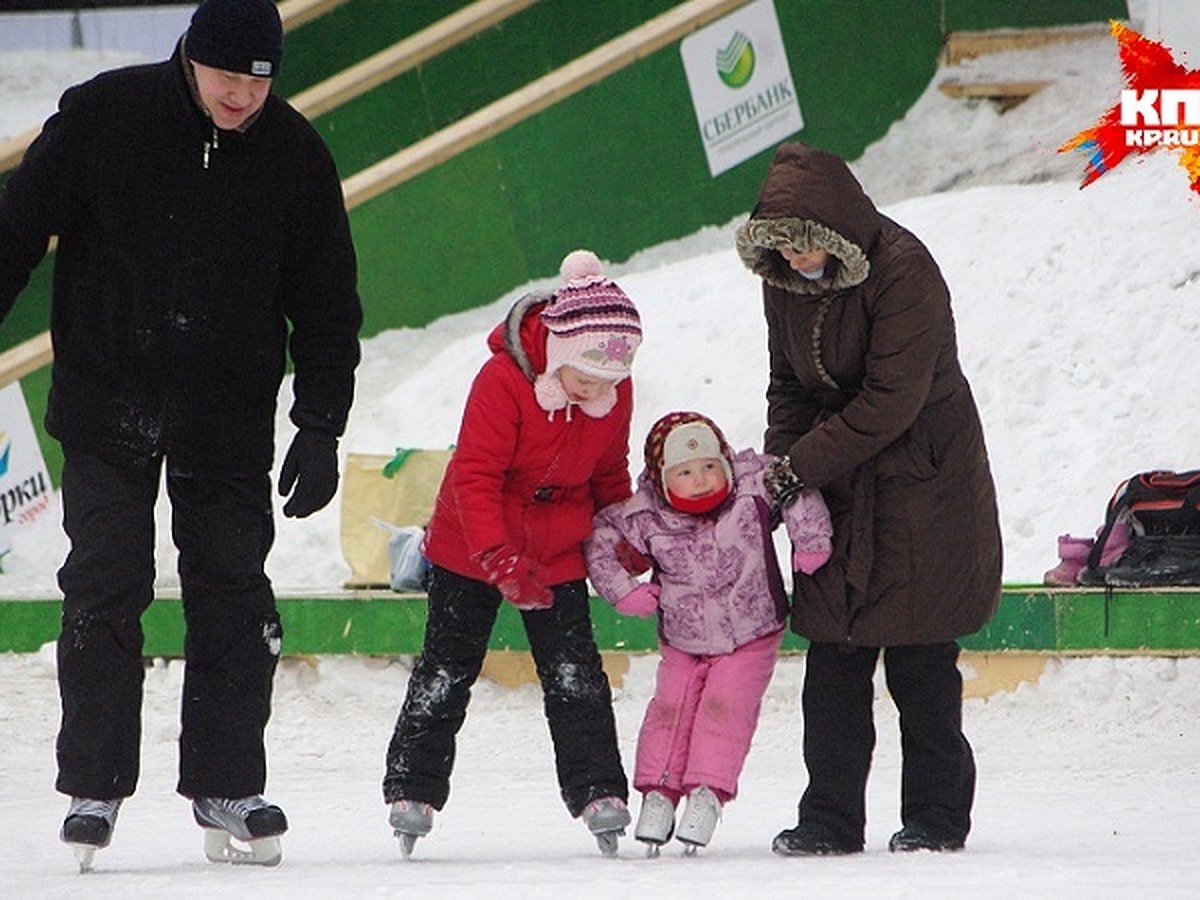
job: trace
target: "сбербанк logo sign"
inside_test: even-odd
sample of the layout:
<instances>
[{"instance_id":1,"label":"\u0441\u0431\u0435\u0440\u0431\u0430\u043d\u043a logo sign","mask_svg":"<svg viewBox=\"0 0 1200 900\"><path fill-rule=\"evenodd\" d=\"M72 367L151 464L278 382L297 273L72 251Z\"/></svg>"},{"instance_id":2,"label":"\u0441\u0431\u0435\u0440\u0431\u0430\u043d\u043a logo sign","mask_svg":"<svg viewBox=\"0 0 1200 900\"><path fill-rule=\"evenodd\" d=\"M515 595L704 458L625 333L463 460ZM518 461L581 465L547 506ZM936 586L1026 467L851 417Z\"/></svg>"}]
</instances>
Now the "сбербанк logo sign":
<instances>
[{"instance_id":1,"label":"\u0441\u0431\u0435\u0440\u0431\u0430\u043d\u043a logo sign","mask_svg":"<svg viewBox=\"0 0 1200 900\"><path fill-rule=\"evenodd\" d=\"M803 121L777 18L772 0L757 0L680 41L680 51L691 94L697 123L710 171L714 177L803 129Z\"/></svg>"}]
</instances>

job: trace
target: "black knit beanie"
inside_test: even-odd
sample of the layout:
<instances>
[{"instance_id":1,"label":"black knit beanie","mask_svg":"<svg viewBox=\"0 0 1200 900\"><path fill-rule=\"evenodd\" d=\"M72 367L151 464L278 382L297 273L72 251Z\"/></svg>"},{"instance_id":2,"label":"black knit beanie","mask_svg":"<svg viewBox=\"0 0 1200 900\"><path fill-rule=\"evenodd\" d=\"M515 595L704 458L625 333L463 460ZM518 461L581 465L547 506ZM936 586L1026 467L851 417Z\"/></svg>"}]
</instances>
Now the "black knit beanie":
<instances>
[{"instance_id":1,"label":"black knit beanie","mask_svg":"<svg viewBox=\"0 0 1200 900\"><path fill-rule=\"evenodd\" d=\"M283 53L283 29L278 11L273 0L204 0L193 14L185 40L185 53L193 62L223 70L260 77L274 78L278 73Z\"/></svg>"}]
</instances>

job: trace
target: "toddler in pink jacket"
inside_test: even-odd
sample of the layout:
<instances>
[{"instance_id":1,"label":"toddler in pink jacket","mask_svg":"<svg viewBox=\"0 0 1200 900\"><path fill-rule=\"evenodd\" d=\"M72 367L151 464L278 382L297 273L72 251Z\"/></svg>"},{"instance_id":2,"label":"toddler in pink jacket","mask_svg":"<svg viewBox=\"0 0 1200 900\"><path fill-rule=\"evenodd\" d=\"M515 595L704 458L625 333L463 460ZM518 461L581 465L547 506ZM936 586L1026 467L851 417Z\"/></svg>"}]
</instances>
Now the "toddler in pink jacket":
<instances>
[{"instance_id":1,"label":"toddler in pink jacket","mask_svg":"<svg viewBox=\"0 0 1200 900\"><path fill-rule=\"evenodd\" d=\"M733 453L716 423L696 412L673 412L656 421L645 442L645 465L634 496L600 510L585 549L589 575L595 589L623 614L659 618L660 657L655 690L639 732L633 785L644 795L634 837L646 843L651 856L674 834L690 853L709 843L724 804L733 799L782 639L788 602L771 535L781 512L794 548L792 563L800 578L813 573L830 558L832 530L828 510L818 490L802 488L787 508L780 510L764 485L764 474L774 457L748 449ZM650 582L638 582L626 569L628 546L649 559L653 567ZM676 826L675 808L684 796L687 804Z\"/></svg>"}]
</instances>

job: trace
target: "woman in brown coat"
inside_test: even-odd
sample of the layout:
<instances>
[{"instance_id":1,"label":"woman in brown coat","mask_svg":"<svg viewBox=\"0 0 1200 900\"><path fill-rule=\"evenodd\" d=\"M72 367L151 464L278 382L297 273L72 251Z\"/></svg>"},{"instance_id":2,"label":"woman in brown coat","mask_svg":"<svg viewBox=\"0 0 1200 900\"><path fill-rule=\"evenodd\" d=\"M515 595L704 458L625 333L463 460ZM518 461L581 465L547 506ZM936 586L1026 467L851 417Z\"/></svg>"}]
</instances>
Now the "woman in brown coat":
<instances>
[{"instance_id":1,"label":"woman in brown coat","mask_svg":"<svg viewBox=\"0 0 1200 900\"><path fill-rule=\"evenodd\" d=\"M807 787L800 801L798 825L777 835L772 848L781 855L854 853L864 849L866 785L874 742L873 675L882 647L887 685L899 711L902 755L901 828L888 843L891 851L962 849L969 829L976 773L971 748L961 731L962 688L956 639L982 628L996 609L1001 589L1001 545L995 494L977 408L960 367L948 289L932 256L913 234L878 212L840 157L794 142L778 149L750 219L737 232L737 249L747 267L762 278L770 364L765 452L784 457L771 482L784 501L802 484L822 489L834 520L834 559L811 576L795 574L792 629L809 640L802 700Z\"/></svg>"}]
</instances>

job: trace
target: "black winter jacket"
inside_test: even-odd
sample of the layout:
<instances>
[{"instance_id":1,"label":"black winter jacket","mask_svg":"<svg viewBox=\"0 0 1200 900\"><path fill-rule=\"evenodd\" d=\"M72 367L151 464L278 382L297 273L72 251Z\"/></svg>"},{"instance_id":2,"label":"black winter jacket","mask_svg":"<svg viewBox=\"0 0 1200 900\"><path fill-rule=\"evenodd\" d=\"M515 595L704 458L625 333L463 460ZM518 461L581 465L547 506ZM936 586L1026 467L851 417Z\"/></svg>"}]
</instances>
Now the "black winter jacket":
<instances>
[{"instance_id":1,"label":"black winter jacket","mask_svg":"<svg viewBox=\"0 0 1200 900\"><path fill-rule=\"evenodd\" d=\"M337 172L323 140L299 113L273 94L245 132L218 130L192 97L179 46L169 61L106 72L68 91L0 195L0 319L8 311L57 234L51 322L55 358L46 427L55 438L118 464L140 464L167 453L190 468L262 472L272 464L276 402L289 346L295 372L293 422L339 436L351 404L362 313L356 286L356 262Z\"/></svg>"}]
</instances>

